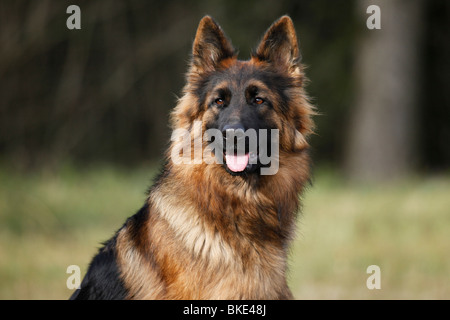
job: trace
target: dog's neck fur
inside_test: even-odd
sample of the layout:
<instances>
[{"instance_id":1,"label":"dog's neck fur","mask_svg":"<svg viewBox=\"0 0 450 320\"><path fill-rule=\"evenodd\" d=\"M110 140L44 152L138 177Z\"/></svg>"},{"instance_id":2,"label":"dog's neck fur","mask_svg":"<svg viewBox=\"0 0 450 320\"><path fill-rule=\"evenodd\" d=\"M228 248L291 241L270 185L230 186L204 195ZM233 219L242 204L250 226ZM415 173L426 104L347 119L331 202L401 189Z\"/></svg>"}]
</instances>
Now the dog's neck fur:
<instances>
[{"instance_id":1,"label":"dog's neck fur","mask_svg":"<svg viewBox=\"0 0 450 320\"><path fill-rule=\"evenodd\" d=\"M308 178L309 170L307 152L302 152L291 156L283 155L289 162L280 164L280 169L275 176L234 177L229 174L219 165L204 164L176 166L169 162L166 167L165 172L151 191L149 197L150 215L148 228L164 228L167 238L152 238L153 243L159 242L159 252L155 253L157 262L164 273L168 269L177 274L176 279L183 279L183 274L189 270L203 270L198 285L204 289L187 288L182 292L167 292L165 298L206 298L266 299L293 298L286 284L288 246L293 236L299 203L299 194ZM235 292L235 297L220 296L218 292L204 291L208 283L220 282L224 287L235 285L236 280L246 284L247 292ZM178 261L182 261L184 255L196 257L195 268L190 265L172 265ZM289 166L296 166L297 175L289 174ZM273 185L284 186L282 189L274 190ZM253 279L265 279L260 284ZM192 259L185 259L189 264ZM177 252L175 260L173 252Z\"/></svg>"},{"instance_id":2,"label":"dog's neck fur","mask_svg":"<svg viewBox=\"0 0 450 320\"><path fill-rule=\"evenodd\" d=\"M293 236L297 214L299 207L299 196L304 186L309 180L309 161L307 152L283 155L278 173L272 176L266 176L250 175L245 177L233 176L226 172L222 166L217 164L175 165L169 161L166 168L167 175L158 188L164 188L166 193L172 196L166 198L170 205L176 205L182 208L196 208L195 212L190 213L206 223L205 228L220 232L223 239L232 247L240 247L243 242L247 242L252 246L274 246L284 251ZM184 182L176 184L171 183L172 179ZM293 166L298 175L292 175ZM283 187L279 189L273 189L274 185ZM184 211L177 214L184 215Z\"/></svg>"}]
</instances>

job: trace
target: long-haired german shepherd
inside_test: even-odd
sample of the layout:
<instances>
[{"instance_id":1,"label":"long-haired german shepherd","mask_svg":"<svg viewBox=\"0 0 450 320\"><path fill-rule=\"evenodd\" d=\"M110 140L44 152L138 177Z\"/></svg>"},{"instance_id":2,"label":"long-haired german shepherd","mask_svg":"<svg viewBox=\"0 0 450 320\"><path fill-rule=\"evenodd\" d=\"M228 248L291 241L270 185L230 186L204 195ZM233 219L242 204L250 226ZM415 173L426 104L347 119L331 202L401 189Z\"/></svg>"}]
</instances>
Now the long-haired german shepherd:
<instances>
[{"instance_id":1,"label":"long-haired german shepherd","mask_svg":"<svg viewBox=\"0 0 450 320\"><path fill-rule=\"evenodd\" d=\"M229 149L224 149L222 163L205 161L175 164L172 157L176 142L170 145L163 170L151 188L145 205L122 226L93 259L80 287L70 299L293 299L286 280L288 247L293 237L299 204L299 196L309 179L310 164L307 139L313 128L312 116L315 111L308 101L304 88L305 79L293 23L289 16L283 16L268 29L250 60L238 61L236 52L222 30L211 17L207 16L200 21L193 45L192 57L183 94L172 114L173 131L182 129L189 133L191 141L195 140L194 123L199 123L202 130L215 129L222 133L225 141L229 132L240 130L278 130L277 170L275 174L261 174L261 170L269 165L259 160L260 147L249 155L248 149L239 156ZM205 139L200 142L203 149L209 141Z\"/></svg>"}]
</instances>

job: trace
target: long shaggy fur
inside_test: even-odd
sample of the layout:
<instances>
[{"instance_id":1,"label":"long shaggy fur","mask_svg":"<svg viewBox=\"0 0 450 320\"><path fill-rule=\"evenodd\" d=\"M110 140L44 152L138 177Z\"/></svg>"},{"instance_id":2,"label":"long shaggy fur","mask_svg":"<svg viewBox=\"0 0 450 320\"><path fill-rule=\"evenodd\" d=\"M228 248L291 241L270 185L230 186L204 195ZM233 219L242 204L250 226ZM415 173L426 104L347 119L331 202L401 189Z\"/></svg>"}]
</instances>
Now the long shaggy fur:
<instances>
[{"instance_id":1,"label":"long shaggy fur","mask_svg":"<svg viewBox=\"0 0 450 320\"><path fill-rule=\"evenodd\" d=\"M105 245L94 258L79 290L74 293L71 299L292 299L292 294L286 282L288 247L294 235L300 195L309 178L310 165L307 138L314 128L311 118L314 112L304 91L305 76L301 65L295 30L290 18L285 16L276 21L267 31L256 51L248 61L238 61L235 51L219 26L208 16L200 21L193 47L193 56L182 97L172 113L172 128L190 130L192 142L196 136L193 121L201 121L203 130L219 125L222 109L209 105L217 86L228 86L237 92L245 86L251 85L265 90L270 105L260 107L255 115L244 115L250 108L236 107L233 117L260 118L280 131L279 170L275 175L261 175L254 173L233 176L219 164L186 164L176 165L171 161L172 144L166 154L166 162L160 175L151 189L146 202L140 211L129 219Z\"/></svg>"}]
</instances>

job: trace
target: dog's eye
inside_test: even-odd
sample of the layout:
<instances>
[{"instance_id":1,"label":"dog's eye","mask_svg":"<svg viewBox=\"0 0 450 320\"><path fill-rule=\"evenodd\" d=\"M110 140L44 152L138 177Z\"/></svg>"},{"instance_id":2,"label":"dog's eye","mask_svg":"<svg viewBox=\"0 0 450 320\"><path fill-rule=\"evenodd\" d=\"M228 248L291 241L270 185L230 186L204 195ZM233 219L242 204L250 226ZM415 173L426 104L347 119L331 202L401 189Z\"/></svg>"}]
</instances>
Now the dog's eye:
<instances>
[{"instance_id":1,"label":"dog's eye","mask_svg":"<svg viewBox=\"0 0 450 320\"><path fill-rule=\"evenodd\" d=\"M218 98L215 100L215 103L216 105L223 106L225 102L224 99Z\"/></svg>"},{"instance_id":2,"label":"dog's eye","mask_svg":"<svg viewBox=\"0 0 450 320\"><path fill-rule=\"evenodd\" d=\"M256 97L254 100L255 104L262 105L260 104L264 103L264 99L260 98L261 97Z\"/></svg>"}]
</instances>

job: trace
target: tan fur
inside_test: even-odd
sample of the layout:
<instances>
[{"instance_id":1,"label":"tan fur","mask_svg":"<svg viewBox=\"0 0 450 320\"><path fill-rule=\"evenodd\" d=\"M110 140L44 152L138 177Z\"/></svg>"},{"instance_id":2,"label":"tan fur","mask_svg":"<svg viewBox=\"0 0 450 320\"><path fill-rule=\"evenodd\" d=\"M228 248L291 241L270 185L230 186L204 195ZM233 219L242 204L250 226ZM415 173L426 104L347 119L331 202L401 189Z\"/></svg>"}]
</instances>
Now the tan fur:
<instances>
[{"instance_id":1,"label":"tan fur","mask_svg":"<svg viewBox=\"0 0 450 320\"><path fill-rule=\"evenodd\" d=\"M190 164L174 165L170 159L173 144L167 152L168 161L161 182L152 189L148 198L148 218L138 231L130 222L119 232L117 239L118 260L123 282L129 293L129 299L292 299L286 280L288 247L294 236L297 211L299 207L299 195L309 178L309 156L304 150L308 149L307 137L312 131L313 108L309 104L302 85L304 76L301 66L290 66L299 51L294 50L288 53L288 60L281 56L275 56L290 67L282 71L288 73L296 84L289 93L290 98L289 114L282 114L279 110L266 110L266 115L274 121L280 130L279 172L272 176L248 177L232 176L226 172L220 164ZM195 120L202 121L203 128L213 116L214 110L200 109L197 99L191 90L190 82L214 68L219 56L211 46L202 44L202 35L206 27L217 33L223 50L232 51L219 27L207 16L200 24L194 44L194 51L200 47L206 51L206 64L202 65L196 59L191 67L184 93L172 115L173 129L182 128L190 130L192 142L196 136L192 126ZM273 30L283 27L287 30L296 48L295 31L289 18L283 17L270 28L258 49L264 55L268 49L264 45ZM221 62L220 68L260 67L267 63L255 57L245 62L238 61L235 57L228 57Z\"/></svg>"}]
</instances>

